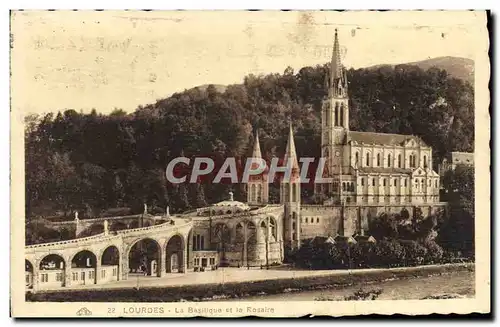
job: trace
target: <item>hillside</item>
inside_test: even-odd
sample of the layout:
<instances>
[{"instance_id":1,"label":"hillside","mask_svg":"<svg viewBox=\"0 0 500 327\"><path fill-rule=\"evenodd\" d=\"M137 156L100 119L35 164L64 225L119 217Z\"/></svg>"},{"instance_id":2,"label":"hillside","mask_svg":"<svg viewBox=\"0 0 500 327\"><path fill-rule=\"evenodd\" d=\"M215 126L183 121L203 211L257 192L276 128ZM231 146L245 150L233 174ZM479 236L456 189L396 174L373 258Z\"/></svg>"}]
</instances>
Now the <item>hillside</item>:
<instances>
[{"instance_id":1,"label":"hillside","mask_svg":"<svg viewBox=\"0 0 500 327\"><path fill-rule=\"evenodd\" d=\"M470 59L458 57L447 56L445 57L438 57L416 62L402 63L402 65L414 65L424 70L426 70L432 67L437 67L437 68L446 70L450 76L460 79L464 81L468 81L473 87L474 83L474 61ZM376 65L374 66L367 67L367 69L374 69L382 67L393 67L397 65Z\"/></svg>"},{"instance_id":2,"label":"hillside","mask_svg":"<svg viewBox=\"0 0 500 327\"><path fill-rule=\"evenodd\" d=\"M225 87L208 85L187 90L138 108L134 113L105 115L94 112L86 114L72 110L28 118L26 126L26 216L51 215L58 210L69 215L77 208L83 218L99 215L109 208L130 208L133 213L142 212L144 202L153 211L164 212L167 205L173 213L205 205L226 199L229 190L233 190L235 199L244 200L246 196L244 185L227 183L213 184L209 176L199 184L171 184L166 182L165 168L172 159L178 157L211 156L219 163L227 157L245 157L252 153L254 129L259 129L262 154L265 158L282 157L286 143L290 119L293 124L298 157L319 157L321 152L321 108L327 92L324 83L328 65L320 65L312 67L303 67L296 73L289 67L282 74L252 75L246 76L241 83ZM349 124L351 130L360 131L419 135L433 150L433 161L436 166L448 151L474 151L474 89L461 79L452 78L442 70L426 70L410 65L404 69L349 69L346 74L349 81ZM279 202L279 185L271 184L270 189L270 202ZM305 184L301 188L304 199L311 199L313 185Z\"/></svg>"}]
</instances>

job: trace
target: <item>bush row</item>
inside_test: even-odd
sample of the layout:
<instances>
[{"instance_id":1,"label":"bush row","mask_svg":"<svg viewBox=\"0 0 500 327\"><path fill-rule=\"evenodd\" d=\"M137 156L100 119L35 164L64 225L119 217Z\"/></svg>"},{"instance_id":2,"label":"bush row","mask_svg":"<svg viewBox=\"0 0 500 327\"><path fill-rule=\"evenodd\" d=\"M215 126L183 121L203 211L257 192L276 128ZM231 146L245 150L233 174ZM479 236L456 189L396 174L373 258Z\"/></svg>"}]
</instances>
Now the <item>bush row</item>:
<instances>
[{"instance_id":1,"label":"bush row","mask_svg":"<svg viewBox=\"0 0 500 327\"><path fill-rule=\"evenodd\" d=\"M398 240L382 240L375 243L365 242L361 243L335 244L330 243L316 244L313 242L307 242L298 250L292 254L292 259L295 264L300 267L310 269L340 269L405 267L429 264L437 264L469 261L473 258L463 258L462 254L443 250L443 248L433 241L421 243L416 241Z\"/></svg>"}]
</instances>

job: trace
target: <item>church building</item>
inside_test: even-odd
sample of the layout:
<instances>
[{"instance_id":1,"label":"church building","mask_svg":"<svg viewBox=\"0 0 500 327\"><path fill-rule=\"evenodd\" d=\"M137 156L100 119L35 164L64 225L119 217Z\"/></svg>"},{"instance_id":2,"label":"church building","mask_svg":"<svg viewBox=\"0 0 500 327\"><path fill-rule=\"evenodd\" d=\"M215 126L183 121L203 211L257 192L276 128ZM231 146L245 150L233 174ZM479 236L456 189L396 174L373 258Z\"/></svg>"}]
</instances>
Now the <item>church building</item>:
<instances>
[{"instance_id":1,"label":"church building","mask_svg":"<svg viewBox=\"0 0 500 327\"><path fill-rule=\"evenodd\" d=\"M321 145L322 157L326 159L327 177L333 178L333 183L316 185L315 191L332 199L334 203L374 204L435 203L439 201L439 175L432 169L432 148L423 142L422 138L412 135L407 135L352 131L349 127L349 110L348 83L346 71L341 62L339 42L337 32L335 31L333 54L327 79L328 95L323 101L322 108L322 128Z\"/></svg>"}]
</instances>

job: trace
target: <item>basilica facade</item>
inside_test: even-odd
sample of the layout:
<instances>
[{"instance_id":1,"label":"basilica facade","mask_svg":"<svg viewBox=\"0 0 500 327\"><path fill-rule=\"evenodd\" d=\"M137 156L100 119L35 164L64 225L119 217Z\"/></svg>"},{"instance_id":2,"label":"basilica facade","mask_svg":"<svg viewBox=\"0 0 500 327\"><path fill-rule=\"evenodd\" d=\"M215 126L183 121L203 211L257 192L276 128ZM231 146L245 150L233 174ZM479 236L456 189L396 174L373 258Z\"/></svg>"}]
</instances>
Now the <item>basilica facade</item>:
<instances>
[{"instance_id":1,"label":"basilica facade","mask_svg":"<svg viewBox=\"0 0 500 327\"><path fill-rule=\"evenodd\" d=\"M407 135L352 131L349 127L349 112L348 83L346 71L341 62L338 36L336 31L333 52L329 73L327 77L328 95L323 101L322 108L322 126L321 147L322 157L326 159L326 164L328 177L333 178L334 182L329 184L321 184L316 186L316 192L332 197L334 203L379 204L402 204L435 203L439 201L439 175L432 169L432 148L423 142L421 138L413 135Z\"/></svg>"}]
</instances>

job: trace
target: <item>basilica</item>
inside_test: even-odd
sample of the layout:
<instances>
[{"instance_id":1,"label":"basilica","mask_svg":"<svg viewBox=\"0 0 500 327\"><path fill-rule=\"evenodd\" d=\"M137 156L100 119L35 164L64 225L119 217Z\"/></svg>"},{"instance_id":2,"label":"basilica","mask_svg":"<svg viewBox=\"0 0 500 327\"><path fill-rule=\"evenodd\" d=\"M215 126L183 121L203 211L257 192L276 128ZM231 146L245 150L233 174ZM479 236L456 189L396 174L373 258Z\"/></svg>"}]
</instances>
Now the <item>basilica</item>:
<instances>
[{"instance_id":1,"label":"basilica","mask_svg":"<svg viewBox=\"0 0 500 327\"><path fill-rule=\"evenodd\" d=\"M338 35L335 31L333 54L327 79L328 95L323 101L321 117L322 125L321 149L330 182L315 184L315 193L326 201L316 204L302 203L300 170L295 145L293 128L290 124L284 160L285 165L291 168L290 178L281 180L279 203L270 203L267 171L248 180L246 202L236 201L230 192L227 200L204 207L173 215L155 216L148 214L147 209L140 215L79 220L77 214L74 221L52 222L54 228L73 231L75 236L72 240L26 246L26 286L35 290L96 284L126 280L137 271L138 261L145 275L162 277L168 274L204 271L224 266L237 267L260 267L284 263L291 252L308 240L321 237L333 243L374 241L369 234L369 221L385 213L393 213L409 219L418 211L424 217L446 208L446 204L439 202L439 176L432 168L432 149L417 136L353 131L349 127L349 106L347 73L341 62ZM263 158L257 133L253 147L252 158ZM86 237L93 229L99 232Z\"/></svg>"},{"instance_id":2,"label":"basilica","mask_svg":"<svg viewBox=\"0 0 500 327\"><path fill-rule=\"evenodd\" d=\"M445 204L439 202L439 176L432 168L432 149L417 136L353 131L349 127L349 104L347 75L341 61L338 35L336 30L334 41L333 54L327 79L328 95L323 101L321 118L322 122L321 151L326 163L327 176L332 182L315 184L315 194L321 194L326 201L320 204L303 204L301 200L301 188L299 167L294 140L293 128L290 124L284 161L292 170L290 179L280 183L280 204L269 204L269 187L266 173L252 178L247 183L247 202L243 203L231 199L193 213L195 234L201 235L197 240L211 240L205 245L224 255L217 257L227 265L256 265L282 262L288 251L301 246L302 241L319 236L333 239L338 238L354 241L358 238L367 236L369 220L383 213L397 213L409 218L418 208L425 216L443 208ZM258 134L255 139L252 158L262 158ZM198 244L196 248L204 248L205 244Z\"/></svg>"}]
</instances>

